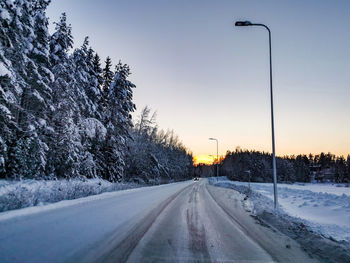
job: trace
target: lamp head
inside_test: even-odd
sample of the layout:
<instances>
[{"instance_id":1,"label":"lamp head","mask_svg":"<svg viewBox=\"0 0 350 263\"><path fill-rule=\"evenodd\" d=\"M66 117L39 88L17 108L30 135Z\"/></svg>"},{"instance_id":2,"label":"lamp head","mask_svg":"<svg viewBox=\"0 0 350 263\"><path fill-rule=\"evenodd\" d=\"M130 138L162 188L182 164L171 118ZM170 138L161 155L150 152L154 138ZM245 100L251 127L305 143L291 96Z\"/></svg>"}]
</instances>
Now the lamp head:
<instances>
[{"instance_id":1,"label":"lamp head","mask_svg":"<svg viewBox=\"0 0 350 263\"><path fill-rule=\"evenodd\" d=\"M236 21L235 24L235 26L250 26L253 24L249 21Z\"/></svg>"}]
</instances>

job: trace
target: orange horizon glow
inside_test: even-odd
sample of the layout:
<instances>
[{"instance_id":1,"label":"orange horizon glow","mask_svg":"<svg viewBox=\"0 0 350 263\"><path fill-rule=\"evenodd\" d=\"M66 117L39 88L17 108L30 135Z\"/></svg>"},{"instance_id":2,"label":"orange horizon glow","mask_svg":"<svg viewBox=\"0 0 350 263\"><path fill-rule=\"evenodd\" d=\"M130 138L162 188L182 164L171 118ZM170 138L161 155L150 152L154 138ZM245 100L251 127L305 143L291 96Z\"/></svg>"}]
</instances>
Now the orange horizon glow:
<instances>
[{"instance_id":1,"label":"orange horizon glow","mask_svg":"<svg viewBox=\"0 0 350 263\"><path fill-rule=\"evenodd\" d=\"M201 164L209 165L213 164L216 160L216 156L211 155L201 154L202 155L197 155L193 157L193 161L194 165L198 165ZM219 155L219 161L222 161L223 157L222 155Z\"/></svg>"},{"instance_id":2,"label":"orange horizon glow","mask_svg":"<svg viewBox=\"0 0 350 263\"><path fill-rule=\"evenodd\" d=\"M208 165L213 164L213 163L216 158L214 156L210 155L196 155L198 156L194 156L193 159L194 165L204 164Z\"/></svg>"}]
</instances>

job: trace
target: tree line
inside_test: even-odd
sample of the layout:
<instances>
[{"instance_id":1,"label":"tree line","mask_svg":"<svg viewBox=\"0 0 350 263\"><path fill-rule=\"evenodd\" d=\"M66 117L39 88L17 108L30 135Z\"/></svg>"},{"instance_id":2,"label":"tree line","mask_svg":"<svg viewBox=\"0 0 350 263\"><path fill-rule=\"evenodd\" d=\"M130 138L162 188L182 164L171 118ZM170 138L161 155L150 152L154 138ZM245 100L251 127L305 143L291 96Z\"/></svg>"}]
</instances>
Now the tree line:
<instances>
[{"instance_id":1,"label":"tree line","mask_svg":"<svg viewBox=\"0 0 350 263\"><path fill-rule=\"evenodd\" d=\"M127 159L127 177L130 176L133 178L126 178L138 182L156 184L182 180L191 178L193 173L193 159L192 154L188 152L186 148L181 142L176 134L170 130L165 131L160 129L156 122L156 112L152 113L150 108L146 106L142 110L132 130Z\"/></svg>"},{"instance_id":2,"label":"tree line","mask_svg":"<svg viewBox=\"0 0 350 263\"><path fill-rule=\"evenodd\" d=\"M183 146L176 141L173 134L149 133L144 123L139 123L133 128L131 113L136 109L133 99L133 90L136 86L129 80L130 72L129 66L119 61L114 67L109 56L102 67L99 54L90 46L88 36L79 48L72 51L73 45L72 27L67 22L66 13L62 14L59 21L55 23L55 33L48 34L48 19L45 12L50 0L38 0L16 1L7 0L0 3L0 178L10 178L19 179L24 178L45 179L68 178L101 178L113 181L138 178L150 183L159 182L162 177L177 179L185 174L174 175L185 163L190 166L189 155ZM145 147L147 153L138 151L138 147ZM154 181L147 179L145 174L151 174ZM159 148L165 154L158 156ZM177 154L184 158L176 159ZM147 119L144 112L142 118ZM138 160L144 161L142 166Z\"/></svg>"},{"instance_id":3,"label":"tree line","mask_svg":"<svg viewBox=\"0 0 350 263\"><path fill-rule=\"evenodd\" d=\"M348 155L346 159L342 156L335 156L333 153L322 153L315 155L296 155L280 157L276 157L278 182L309 182L313 180L318 181L330 181L340 183L350 183L350 155ZM272 182L272 155L269 153L257 151L242 150L239 148L232 152L228 151L224 159L220 165L220 175L225 176L232 180L246 181L250 180L254 182Z\"/></svg>"}]
</instances>

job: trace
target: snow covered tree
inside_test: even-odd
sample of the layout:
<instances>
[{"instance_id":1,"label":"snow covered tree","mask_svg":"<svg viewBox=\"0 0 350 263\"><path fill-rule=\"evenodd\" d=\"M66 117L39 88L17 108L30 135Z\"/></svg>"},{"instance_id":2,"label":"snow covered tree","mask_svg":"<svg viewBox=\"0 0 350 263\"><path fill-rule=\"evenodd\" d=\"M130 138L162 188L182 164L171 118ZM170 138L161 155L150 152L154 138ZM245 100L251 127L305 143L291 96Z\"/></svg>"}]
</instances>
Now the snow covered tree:
<instances>
[{"instance_id":1,"label":"snow covered tree","mask_svg":"<svg viewBox=\"0 0 350 263\"><path fill-rule=\"evenodd\" d=\"M67 53L73 46L73 41L72 30L71 25L67 25L67 20L66 13L62 13L59 22L54 23L55 25L55 30L56 30L50 39L50 56L51 62L53 65L57 65L61 62L67 63L68 59L68 53ZM65 64L63 66L67 67L69 65Z\"/></svg>"},{"instance_id":2,"label":"snow covered tree","mask_svg":"<svg viewBox=\"0 0 350 263\"><path fill-rule=\"evenodd\" d=\"M6 1L1 3L1 22L4 27L1 31L1 34L6 35L1 41L4 48L1 55L4 63L10 70L7 79L11 74L11 81L7 80L3 78L2 85L6 86L4 91L8 99L11 93L11 104L4 102L3 106L10 110L13 127L12 132L15 132L14 140L7 143L7 153L6 172L10 174L15 174L21 177L23 176L40 177L44 176L48 148L47 145L47 122L48 116L51 110L49 106L51 99L51 93L50 84L52 81L52 74L49 69L48 56L48 42L47 19L45 15L45 9L50 1L38 0L33 0L29 1Z\"/></svg>"},{"instance_id":3,"label":"snow covered tree","mask_svg":"<svg viewBox=\"0 0 350 263\"><path fill-rule=\"evenodd\" d=\"M105 136L105 132L101 133L99 131L105 131L106 129L103 124L105 118L103 108L100 104L101 100L101 84L102 82L100 72L102 71L94 63L95 57L95 53L91 47L89 47L88 38L86 38L81 48L75 50L72 57L75 67L75 71L74 78L76 81L74 88L77 100L80 107L80 111L83 113L79 122L79 126L81 131L81 135L83 151L83 169L82 173L86 176L91 177L101 176L105 160L101 152L103 147ZM89 128L97 131L96 133L87 132L86 129ZM89 135L94 134L94 137ZM86 125L88 123L91 125Z\"/></svg>"},{"instance_id":4,"label":"snow covered tree","mask_svg":"<svg viewBox=\"0 0 350 263\"><path fill-rule=\"evenodd\" d=\"M78 176L81 158L81 152L82 148L79 130L77 123L80 118L80 113L73 88L75 83L73 76L74 70L72 62L68 56L69 49L73 47L73 39L71 31L71 26L67 24L66 14L64 12L56 24L55 31L50 40L50 58L52 69L55 79L52 85L53 90L54 106L55 111L52 117L51 123L53 127L54 131L51 137L51 141L50 145L51 151L49 164L47 168L47 173L52 177L71 177Z\"/></svg>"},{"instance_id":5,"label":"snow covered tree","mask_svg":"<svg viewBox=\"0 0 350 263\"><path fill-rule=\"evenodd\" d=\"M133 126L131 113L136 109L136 107L132 100L133 96L132 88L137 87L127 79L131 73L128 65L119 62L116 66L116 71L114 80L111 85L109 92L109 106L113 106L110 109L111 117L117 119L118 129L120 134L126 138L129 136L129 128ZM118 114L115 113L118 112Z\"/></svg>"},{"instance_id":6,"label":"snow covered tree","mask_svg":"<svg viewBox=\"0 0 350 263\"><path fill-rule=\"evenodd\" d=\"M123 177L125 164L124 160L127 147L126 142L130 136L129 131L132 126L131 113L136 109L132 99L133 94L132 89L136 86L127 79L130 74L130 70L128 66L119 62L116 68L116 74L112 83L109 89L108 97L108 101L106 109L106 124L107 131L105 147L104 148L106 165L105 174L109 180L119 180Z\"/></svg>"},{"instance_id":7,"label":"snow covered tree","mask_svg":"<svg viewBox=\"0 0 350 263\"><path fill-rule=\"evenodd\" d=\"M48 19L45 12L50 0L5 0L0 2L0 174L0 178L70 178L74 177L85 178L101 177L113 181L120 181L125 174L128 149L133 141L131 150L135 152L135 156L128 167L134 167L138 174L142 173L146 183L159 183L162 179L173 180L183 174L190 159L184 148L173 133L158 132L158 128L155 122L155 115L149 116L150 111L146 108L140 123L133 129L131 114L136 108L132 100L134 84L129 81L130 70L128 66L119 62L113 73L111 58L107 57L105 66L102 70L99 55L91 48L87 37L81 47L74 50L73 54L68 54L73 45L72 28L67 23L66 13L62 14L55 26L55 32L50 36L48 32Z\"/></svg>"},{"instance_id":8,"label":"snow covered tree","mask_svg":"<svg viewBox=\"0 0 350 263\"><path fill-rule=\"evenodd\" d=\"M185 178L189 178L191 175L191 170L193 165L192 161L192 157L178 140L176 135L171 131L165 132L161 130L159 132L156 120L156 113L151 114L150 108L146 107L141 110L140 115L135 124L135 126L132 130L132 138L128 140L128 144L129 150L127 156L127 165L126 180L130 180L142 183L155 184L179 180Z\"/></svg>"},{"instance_id":9,"label":"snow covered tree","mask_svg":"<svg viewBox=\"0 0 350 263\"><path fill-rule=\"evenodd\" d=\"M91 54L89 57L89 42L88 37L86 37L82 46L74 51L71 57L74 67L74 76L75 82L73 87L75 94L77 102L79 106L82 117L87 118L93 116L95 117L97 113L97 105L100 94L97 81L91 73L92 67Z\"/></svg>"},{"instance_id":10,"label":"snow covered tree","mask_svg":"<svg viewBox=\"0 0 350 263\"><path fill-rule=\"evenodd\" d=\"M103 92L103 87L104 79L102 73L103 75L103 71L101 67L101 64L99 55L96 52L95 54L92 61L93 72L94 72L97 83L98 88L100 91L100 95L98 103L98 107L97 112L98 110L99 115L98 117L101 122L104 123L105 105L105 100Z\"/></svg>"},{"instance_id":11,"label":"snow covered tree","mask_svg":"<svg viewBox=\"0 0 350 263\"><path fill-rule=\"evenodd\" d=\"M92 63L93 69L96 74L97 79L98 81L98 85L101 91L102 91L102 87L104 80L102 75L103 71L101 67L101 64L99 55L96 53L95 52Z\"/></svg>"},{"instance_id":12,"label":"snow covered tree","mask_svg":"<svg viewBox=\"0 0 350 263\"><path fill-rule=\"evenodd\" d=\"M15 14L14 10L14 6L2 0L0 3L0 124L0 178L7 177L8 168L7 167L9 163L9 152L11 145L15 142L18 129L15 117L16 115L16 108L18 108L18 91L16 88L15 72L13 71L12 64L10 59L14 53L12 41L15 39L10 38L10 34L14 34L14 30L11 26Z\"/></svg>"},{"instance_id":13,"label":"snow covered tree","mask_svg":"<svg viewBox=\"0 0 350 263\"><path fill-rule=\"evenodd\" d=\"M109 98L108 99L109 94L109 90L114 77L114 74L112 70L112 62L109 56L106 59L105 63L105 67L103 69L102 75L103 79L102 92L102 100L104 107L107 107L108 102Z\"/></svg>"}]
</instances>

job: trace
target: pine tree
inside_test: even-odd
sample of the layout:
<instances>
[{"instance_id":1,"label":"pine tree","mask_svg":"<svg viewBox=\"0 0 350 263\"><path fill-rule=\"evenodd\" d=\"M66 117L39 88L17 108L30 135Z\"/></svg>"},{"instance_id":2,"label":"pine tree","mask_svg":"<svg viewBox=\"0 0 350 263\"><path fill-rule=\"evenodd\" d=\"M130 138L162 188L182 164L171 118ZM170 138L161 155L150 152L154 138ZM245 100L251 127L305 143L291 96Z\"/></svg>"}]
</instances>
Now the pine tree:
<instances>
[{"instance_id":1,"label":"pine tree","mask_svg":"<svg viewBox=\"0 0 350 263\"><path fill-rule=\"evenodd\" d=\"M5 17L5 28L8 37L5 38L4 44L8 47L3 54L7 65L11 65L12 71L12 85L7 86L8 92L13 92L12 103L13 107L8 108L12 114L15 134L14 140L7 144L8 161L6 165L7 174L15 174L19 176L43 177L46 163L48 149L47 144L47 117L52 109L50 108L51 94L50 84L52 81L52 74L48 68L48 41L47 19L45 15L45 10L49 1L32 0L28 2L18 1L13 3L9 1L3 4L6 15L1 17Z\"/></svg>"},{"instance_id":2,"label":"pine tree","mask_svg":"<svg viewBox=\"0 0 350 263\"><path fill-rule=\"evenodd\" d=\"M69 57L68 52L73 46L72 29L64 12L55 26L55 31L51 37L47 30L48 22L45 12L50 0L39 0L15 1L0 1L0 173L0 177L29 178L63 178L80 177L84 178L101 177L113 181L120 181L125 174L125 170L134 167L139 177L150 183L159 183L161 179L172 180L182 176L186 173L191 158L173 133L159 132L154 117L144 116L139 129L132 129L131 113L136 109L132 100L134 84L129 81L130 69L119 61L113 73L111 58L107 57L105 66L102 70L99 56L89 45L88 37ZM126 160L128 147L132 148ZM126 166L127 159L130 165Z\"/></svg>"},{"instance_id":3,"label":"pine tree","mask_svg":"<svg viewBox=\"0 0 350 263\"><path fill-rule=\"evenodd\" d=\"M58 23L56 23L56 30L50 40L50 59L55 80L53 84L54 104L55 111L52 117L51 123L54 128L54 133L50 145L51 150L50 161L47 170L51 177L66 177L66 178L79 176L79 170L81 159L81 152L82 148L79 130L77 123L80 118L79 109L73 88L75 81L73 77L74 69L72 63L68 56L69 49L73 47L73 38L71 32L71 26L67 25L66 14L63 12Z\"/></svg>"},{"instance_id":4,"label":"pine tree","mask_svg":"<svg viewBox=\"0 0 350 263\"><path fill-rule=\"evenodd\" d=\"M341 157L336 158L335 165L335 181L339 183L341 183L345 181L347 171L346 162L345 158L343 156L339 156Z\"/></svg>"},{"instance_id":5,"label":"pine tree","mask_svg":"<svg viewBox=\"0 0 350 263\"><path fill-rule=\"evenodd\" d=\"M102 87L104 80L102 75L103 71L101 67L101 64L99 55L96 53L95 52L92 63L94 72L96 73L98 81L98 85L101 91L102 91Z\"/></svg>"},{"instance_id":6,"label":"pine tree","mask_svg":"<svg viewBox=\"0 0 350 263\"><path fill-rule=\"evenodd\" d=\"M133 92L132 89L136 87L134 84L127 79L131 73L130 74L130 69L128 65L124 64L124 66L120 61L116 66L116 72L114 80L111 85L109 93L110 101L109 99L110 104L115 105L119 112L119 116L118 121L120 133L121 134L126 137L128 136L129 127L133 127L131 114L136 108L136 107L132 100L133 96Z\"/></svg>"},{"instance_id":7,"label":"pine tree","mask_svg":"<svg viewBox=\"0 0 350 263\"><path fill-rule=\"evenodd\" d=\"M349 183L350 183L350 155L348 155L346 161L346 169L347 167L346 172L346 174L344 180L344 182Z\"/></svg>"},{"instance_id":8,"label":"pine tree","mask_svg":"<svg viewBox=\"0 0 350 263\"><path fill-rule=\"evenodd\" d=\"M9 59L13 51L13 46L11 37L9 36L15 32L10 26L14 16L14 8L4 1L0 2L0 10L1 14L0 19L0 124L0 178L7 177L9 173L7 167L9 164L9 152L12 144L15 142L18 131L18 126L15 117L16 109L18 106L17 93L15 81L15 74L11 66L11 62Z\"/></svg>"},{"instance_id":9,"label":"pine tree","mask_svg":"<svg viewBox=\"0 0 350 263\"><path fill-rule=\"evenodd\" d=\"M97 111L99 114L99 118L98 118L103 124L104 122L105 106L103 90L103 86L104 80L102 75L103 71L101 67L101 64L99 55L96 52L93 58L92 65L96 80L97 80L97 86L100 91L100 95L98 103L98 107Z\"/></svg>"},{"instance_id":10,"label":"pine tree","mask_svg":"<svg viewBox=\"0 0 350 263\"><path fill-rule=\"evenodd\" d=\"M33 112L33 125L36 131L30 136L34 139L30 143L30 150L31 161L33 164L30 173L34 174L36 171L40 177L45 177L45 167L47 162L48 146L49 137L51 133L51 129L48 125L49 119L53 109L51 106L52 104L52 92L51 85L54 79L52 72L50 71L49 56L49 44L48 19L46 16L45 11L50 1L46 0L35 0L33 3L33 27L34 37L30 39L33 47L27 56L33 61L29 63L27 74L29 78L27 82L32 89L32 93L29 99L33 104L26 104L31 107L27 110Z\"/></svg>"},{"instance_id":11,"label":"pine tree","mask_svg":"<svg viewBox=\"0 0 350 263\"><path fill-rule=\"evenodd\" d=\"M192 156L188 154L185 148L176 138L177 136L171 131L166 132L158 130L158 126L156 122L156 116L155 111L152 115L150 110L147 106L141 110L141 113L135 124L135 126L132 130L132 139L128 139L128 146L130 149L126 157L126 179L136 181L141 183L156 184L163 182L168 182L179 179L189 177L191 173L192 160Z\"/></svg>"},{"instance_id":12,"label":"pine tree","mask_svg":"<svg viewBox=\"0 0 350 263\"><path fill-rule=\"evenodd\" d=\"M74 77L75 81L74 90L79 107L82 114L82 117L86 118L91 117L98 117L98 104L100 100L100 90L98 86L98 82L97 77L93 69L92 63L93 55L93 50L89 46L89 42L88 37L86 37L82 46L74 51L71 57L74 65Z\"/></svg>"},{"instance_id":13,"label":"pine tree","mask_svg":"<svg viewBox=\"0 0 350 263\"><path fill-rule=\"evenodd\" d=\"M108 102L106 110L107 129L106 142L104 147L106 164L106 175L108 180L119 180L123 177L125 165L126 142L128 138L130 138L129 130L132 126L131 117L131 112L135 111L135 106L132 100L132 89L136 86L127 79L130 74L129 66L123 65L119 62L116 68L116 75L109 89L108 98Z\"/></svg>"},{"instance_id":14,"label":"pine tree","mask_svg":"<svg viewBox=\"0 0 350 263\"><path fill-rule=\"evenodd\" d=\"M94 63L95 61L95 52L90 46L89 48L86 57L86 63L88 68L89 78L88 76L89 85L89 89L87 90L87 94L90 100L94 105L94 117L100 120L102 117L102 112L100 112L100 103L102 94L101 93L101 84L103 80L102 79L101 73L102 69L97 67ZM96 69L97 71L94 70Z\"/></svg>"},{"instance_id":15,"label":"pine tree","mask_svg":"<svg viewBox=\"0 0 350 263\"><path fill-rule=\"evenodd\" d=\"M102 75L103 77L102 94L102 99L104 107L107 107L108 102L109 98L109 91L111 84L113 80L114 74L112 70L112 62L110 58L111 57L107 57L105 63L105 68L104 66L103 71Z\"/></svg>"}]
</instances>

